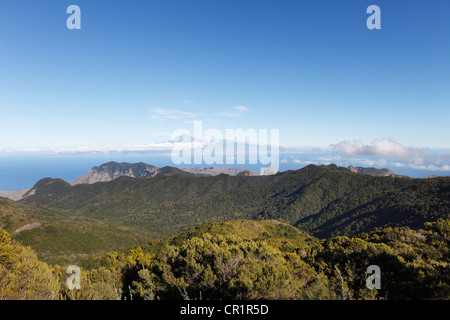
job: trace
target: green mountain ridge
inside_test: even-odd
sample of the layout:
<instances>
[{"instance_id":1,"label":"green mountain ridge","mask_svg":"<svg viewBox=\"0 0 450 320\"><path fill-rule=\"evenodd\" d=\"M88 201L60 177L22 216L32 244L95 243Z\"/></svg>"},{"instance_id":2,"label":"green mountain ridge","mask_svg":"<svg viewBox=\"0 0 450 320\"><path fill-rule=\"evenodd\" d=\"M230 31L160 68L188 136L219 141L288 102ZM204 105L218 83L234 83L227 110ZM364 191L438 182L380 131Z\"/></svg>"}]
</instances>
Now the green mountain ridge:
<instances>
[{"instance_id":1,"label":"green mountain ridge","mask_svg":"<svg viewBox=\"0 0 450 320\"><path fill-rule=\"evenodd\" d=\"M118 162L111 161L94 167L86 174L75 179L70 183L72 186L80 184L93 184L99 182L107 182L123 176L135 178L151 178L156 176L178 174L185 174L199 176L204 176L224 174L233 176L240 175L251 176L260 175L260 173L244 169L227 167L184 167L178 168L167 166L161 168L141 162L138 163ZM376 176L408 177L407 176L399 175L386 168L380 169L348 166L347 169L352 172ZM15 191L0 191L0 197L5 197L17 201L28 195L27 192L34 193L29 188Z\"/></svg>"},{"instance_id":2,"label":"green mountain ridge","mask_svg":"<svg viewBox=\"0 0 450 320\"><path fill-rule=\"evenodd\" d=\"M242 219L257 220L275 220L289 224L320 238L342 235L351 236L364 232L369 232L378 227L397 227L406 226L417 228L427 222L450 217L450 178L418 179L366 175L352 172L345 168L334 166L319 166L311 165L302 169L282 172L271 176L231 176L223 174L215 176L193 176L185 174L173 174L157 176L147 179L120 177L111 181L92 184L81 184L73 186L60 179L43 179L36 184L26 197L17 203L25 207L32 205L48 211L42 214L32 213L32 220L43 224L38 228L24 231L14 237L24 243L35 247L45 261L55 261L60 257L67 259L105 253L109 250L118 250L149 240L175 235L208 222ZM59 242L57 254L44 249ZM78 234L74 232L57 232L61 227L70 230L81 230ZM103 240L99 241L98 235L102 235ZM78 236L80 241L73 241Z\"/></svg>"}]
</instances>

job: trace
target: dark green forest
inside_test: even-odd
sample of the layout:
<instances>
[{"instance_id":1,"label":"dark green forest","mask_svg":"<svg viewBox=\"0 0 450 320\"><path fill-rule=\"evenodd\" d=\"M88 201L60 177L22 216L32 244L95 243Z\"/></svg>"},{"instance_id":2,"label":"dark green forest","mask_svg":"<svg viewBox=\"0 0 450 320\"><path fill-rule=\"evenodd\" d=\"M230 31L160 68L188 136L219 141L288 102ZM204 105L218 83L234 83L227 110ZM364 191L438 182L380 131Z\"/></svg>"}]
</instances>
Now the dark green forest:
<instances>
[{"instance_id":1,"label":"dark green forest","mask_svg":"<svg viewBox=\"0 0 450 320\"><path fill-rule=\"evenodd\" d=\"M321 239L339 235L353 236L385 226L420 228L424 223L444 219L450 219L450 178L418 179L374 176L350 172L347 168L311 165L299 170L282 172L271 176L231 176L223 174L216 176L194 176L182 174L144 178L121 177L109 182L71 186L63 180L49 178L40 180L25 198L17 203L10 203L10 220L16 219L14 212L24 211L27 219L41 223L41 227L15 234L13 238L34 249L42 260L51 263L68 263L80 258L120 250L143 243L149 239L158 239L182 233L189 228L215 221L226 221L239 219L262 220L271 219L286 223ZM13 225L5 224L4 229L12 233L15 229Z\"/></svg>"},{"instance_id":2,"label":"dark green forest","mask_svg":"<svg viewBox=\"0 0 450 320\"><path fill-rule=\"evenodd\" d=\"M81 289L69 290L64 282L69 278L64 267L57 265L50 266L40 261L32 250L14 242L5 230L0 232L0 298L5 299L134 300L175 299L256 299L318 299L322 300L385 299L450 299L450 220L444 220L425 224L417 231L406 227L382 228L354 237L340 236L319 240L289 225L271 220L256 221L244 220L234 221L209 223L176 236L150 242L130 249L80 261L81 275ZM366 285L368 265L378 265L381 270L381 289L368 289Z\"/></svg>"},{"instance_id":3,"label":"dark green forest","mask_svg":"<svg viewBox=\"0 0 450 320\"><path fill-rule=\"evenodd\" d=\"M175 173L147 178L121 177L111 181L72 186L63 180L47 178L38 181L23 200L16 201L0 198L1 245L0 250L0 299L244 299L449 299L449 265L450 178L417 179L356 173L334 165L324 166L311 165L299 170L282 172L271 176L199 176ZM65 286L67 265L79 265L82 270L82 290L70 290ZM380 266L382 274L382 285L380 290L366 288L367 268L370 264Z\"/></svg>"}]
</instances>

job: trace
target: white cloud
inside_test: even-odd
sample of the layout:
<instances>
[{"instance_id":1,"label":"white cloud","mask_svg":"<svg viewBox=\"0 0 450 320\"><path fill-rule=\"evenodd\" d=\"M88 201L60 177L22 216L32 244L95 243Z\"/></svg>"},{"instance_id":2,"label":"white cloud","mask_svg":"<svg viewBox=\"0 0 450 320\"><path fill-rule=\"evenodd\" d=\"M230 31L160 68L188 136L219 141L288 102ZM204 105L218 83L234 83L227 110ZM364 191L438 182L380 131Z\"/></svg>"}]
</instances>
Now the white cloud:
<instances>
[{"instance_id":1,"label":"white cloud","mask_svg":"<svg viewBox=\"0 0 450 320\"><path fill-rule=\"evenodd\" d=\"M397 168L402 168L407 167L407 164L399 162L392 162L391 165Z\"/></svg>"},{"instance_id":2,"label":"white cloud","mask_svg":"<svg viewBox=\"0 0 450 320\"><path fill-rule=\"evenodd\" d=\"M382 139L378 140L374 140L372 145L365 145L360 141L356 141L352 144L347 141L343 141L337 144L331 145L335 153L341 154L347 156L379 156L397 160L407 160L416 163L421 163L428 158L429 153L427 148L421 148L405 147L398 143L388 139Z\"/></svg>"},{"instance_id":3,"label":"white cloud","mask_svg":"<svg viewBox=\"0 0 450 320\"><path fill-rule=\"evenodd\" d=\"M388 165L388 161L387 161L384 159L352 159L352 164L358 164L359 166L366 167L384 167Z\"/></svg>"},{"instance_id":4,"label":"white cloud","mask_svg":"<svg viewBox=\"0 0 450 320\"><path fill-rule=\"evenodd\" d=\"M372 144L364 144L360 141L355 141L351 143L347 141L343 141L337 144L331 145L333 152L341 155L347 158L346 161L365 166L407 168L416 170L439 171L450 171L450 152L445 151L435 152L430 152L428 148L422 148L406 147L389 139L380 139L372 141ZM357 158L357 156L363 156L368 158Z\"/></svg>"},{"instance_id":5,"label":"white cloud","mask_svg":"<svg viewBox=\"0 0 450 320\"><path fill-rule=\"evenodd\" d=\"M238 117L244 113L250 111L250 109L244 106L235 106L233 109L237 111L226 111L218 113L218 115L228 117Z\"/></svg>"},{"instance_id":6,"label":"white cloud","mask_svg":"<svg viewBox=\"0 0 450 320\"><path fill-rule=\"evenodd\" d=\"M409 167L413 169L419 170L436 171L450 171L450 165L448 164L439 165L427 164L420 164L418 165L414 164L410 164Z\"/></svg>"},{"instance_id":7,"label":"white cloud","mask_svg":"<svg viewBox=\"0 0 450 320\"><path fill-rule=\"evenodd\" d=\"M199 116L201 114L196 113L179 110L174 109L156 108L151 108L150 111L152 114L149 119L159 120L168 119L178 119L195 118Z\"/></svg>"},{"instance_id":8,"label":"white cloud","mask_svg":"<svg viewBox=\"0 0 450 320\"><path fill-rule=\"evenodd\" d=\"M32 148L10 149L0 149L0 152L13 153L39 153L62 154L73 154L96 153L103 153L140 152L163 151L168 151L174 148L189 148L204 147L207 142L199 141L191 141L187 142L181 141L166 141L162 142L145 144L128 145L110 146L87 146L67 148Z\"/></svg>"},{"instance_id":9,"label":"white cloud","mask_svg":"<svg viewBox=\"0 0 450 320\"><path fill-rule=\"evenodd\" d=\"M291 146L283 145L285 146L280 146L280 151L285 154L290 154L294 155L299 154L299 155L304 154L318 154L325 151L316 147L307 147L295 146Z\"/></svg>"},{"instance_id":10,"label":"white cloud","mask_svg":"<svg viewBox=\"0 0 450 320\"><path fill-rule=\"evenodd\" d=\"M189 105L195 107L197 107L197 104L194 102L190 100L183 100L183 104Z\"/></svg>"},{"instance_id":11,"label":"white cloud","mask_svg":"<svg viewBox=\"0 0 450 320\"><path fill-rule=\"evenodd\" d=\"M308 160L304 160L294 159L291 161L296 164L302 164L306 165L313 164L313 161Z\"/></svg>"},{"instance_id":12,"label":"white cloud","mask_svg":"<svg viewBox=\"0 0 450 320\"><path fill-rule=\"evenodd\" d=\"M250 109L244 106L235 106L234 109L235 109L239 112L251 111L250 110Z\"/></svg>"},{"instance_id":13,"label":"white cloud","mask_svg":"<svg viewBox=\"0 0 450 320\"><path fill-rule=\"evenodd\" d=\"M436 164L439 164L443 162L450 162L450 152L438 152L429 156L429 161Z\"/></svg>"}]
</instances>

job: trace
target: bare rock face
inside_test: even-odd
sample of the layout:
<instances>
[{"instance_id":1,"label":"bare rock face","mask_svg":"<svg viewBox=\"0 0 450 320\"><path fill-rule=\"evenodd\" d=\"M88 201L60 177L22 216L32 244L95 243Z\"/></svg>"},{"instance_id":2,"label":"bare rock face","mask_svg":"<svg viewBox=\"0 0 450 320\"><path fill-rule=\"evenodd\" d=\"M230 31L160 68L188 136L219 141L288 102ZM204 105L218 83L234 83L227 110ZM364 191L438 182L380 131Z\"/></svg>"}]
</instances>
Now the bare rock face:
<instances>
[{"instance_id":1,"label":"bare rock face","mask_svg":"<svg viewBox=\"0 0 450 320\"><path fill-rule=\"evenodd\" d=\"M240 172L236 175L239 176L253 176L252 172L248 170L245 170Z\"/></svg>"},{"instance_id":2,"label":"bare rock face","mask_svg":"<svg viewBox=\"0 0 450 320\"><path fill-rule=\"evenodd\" d=\"M138 163L134 164L128 163L123 163L109 162L98 166L94 167L86 174L82 176L77 178L71 182L71 185L84 184L92 184L98 182L105 182L110 181L122 176L127 176L135 178L145 178L152 177L158 174L160 168L143 163Z\"/></svg>"},{"instance_id":3,"label":"bare rock face","mask_svg":"<svg viewBox=\"0 0 450 320\"><path fill-rule=\"evenodd\" d=\"M396 177L409 178L406 176L397 174L390 170L386 168L380 169L375 168L357 167L353 167L351 164L347 169L352 172L362 174L374 176L387 176Z\"/></svg>"},{"instance_id":4,"label":"bare rock face","mask_svg":"<svg viewBox=\"0 0 450 320\"><path fill-rule=\"evenodd\" d=\"M27 230L31 230L37 228L41 226L41 224L37 222L32 222L32 223L25 225L19 228L14 231L14 234L17 234L23 231Z\"/></svg>"},{"instance_id":5,"label":"bare rock face","mask_svg":"<svg viewBox=\"0 0 450 320\"><path fill-rule=\"evenodd\" d=\"M268 168L264 170L264 175L273 175L277 173L273 168Z\"/></svg>"},{"instance_id":6,"label":"bare rock face","mask_svg":"<svg viewBox=\"0 0 450 320\"><path fill-rule=\"evenodd\" d=\"M21 189L23 190L13 191L0 191L0 197L2 197L7 198L12 200L17 201L23 198L23 196L30 190L28 189Z\"/></svg>"}]
</instances>

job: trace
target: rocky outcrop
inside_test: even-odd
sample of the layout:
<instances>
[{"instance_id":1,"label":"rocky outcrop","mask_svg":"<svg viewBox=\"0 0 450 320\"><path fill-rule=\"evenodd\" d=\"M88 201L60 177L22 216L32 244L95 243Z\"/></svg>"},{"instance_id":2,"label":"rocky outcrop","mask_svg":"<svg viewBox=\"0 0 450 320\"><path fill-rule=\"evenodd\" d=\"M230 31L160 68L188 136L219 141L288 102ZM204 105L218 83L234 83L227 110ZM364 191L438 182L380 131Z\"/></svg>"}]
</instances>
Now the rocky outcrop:
<instances>
[{"instance_id":1,"label":"rocky outcrop","mask_svg":"<svg viewBox=\"0 0 450 320\"><path fill-rule=\"evenodd\" d=\"M157 167L143 163L125 163L110 162L97 166L93 167L88 173L82 176L77 178L71 182L71 185L84 184L92 184L98 182L105 182L110 181L122 176L126 176L136 178L148 178L157 175L160 169Z\"/></svg>"},{"instance_id":2,"label":"rocky outcrop","mask_svg":"<svg viewBox=\"0 0 450 320\"><path fill-rule=\"evenodd\" d=\"M21 189L23 190L13 191L0 191L0 197L2 197L7 198L12 200L17 201L23 198L23 196L30 190L28 189Z\"/></svg>"},{"instance_id":3,"label":"rocky outcrop","mask_svg":"<svg viewBox=\"0 0 450 320\"><path fill-rule=\"evenodd\" d=\"M161 168L143 163L125 163L110 162L94 167L86 174L77 178L70 183L73 186L79 184L92 184L98 182L107 182L122 176L126 176L134 178L149 178L157 176L174 174L205 175L212 175L227 174L233 176L235 176L241 173L241 175L252 176L259 175L259 173L244 169L227 167L198 167L190 168L186 167L178 168L168 166Z\"/></svg>"},{"instance_id":4,"label":"rocky outcrop","mask_svg":"<svg viewBox=\"0 0 450 320\"><path fill-rule=\"evenodd\" d=\"M351 165L350 166L346 168L351 172L375 176L383 176L402 177L407 178L407 176L397 174L390 170L386 168L380 169L375 168L355 167Z\"/></svg>"},{"instance_id":5,"label":"rocky outcrop","mask_svg":"<svg viewBox=\"0 0 450 320\"><path fill-rule=\"evenodd\" d=\"M236 175L239 176L253 176L252 172L248 170L245 170L240 172Z\"/></svg>"},{"instance_id":6,"label":"rocky outcrop","mask_svg":"<svg viewBox=\"0 0 450 320\"><path fill-rule=\"evenodd\" d=\"M37 228L41 226L41 224L37 222L33 222L28 224L27 224L19 228L14 231L14 234L17 234L23 231L27 230L31 230Z\"/></svg>"}]
</instances>

